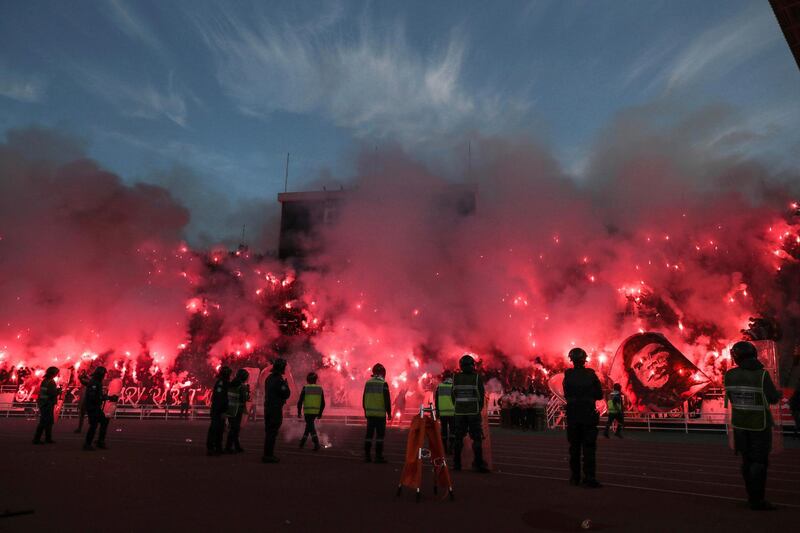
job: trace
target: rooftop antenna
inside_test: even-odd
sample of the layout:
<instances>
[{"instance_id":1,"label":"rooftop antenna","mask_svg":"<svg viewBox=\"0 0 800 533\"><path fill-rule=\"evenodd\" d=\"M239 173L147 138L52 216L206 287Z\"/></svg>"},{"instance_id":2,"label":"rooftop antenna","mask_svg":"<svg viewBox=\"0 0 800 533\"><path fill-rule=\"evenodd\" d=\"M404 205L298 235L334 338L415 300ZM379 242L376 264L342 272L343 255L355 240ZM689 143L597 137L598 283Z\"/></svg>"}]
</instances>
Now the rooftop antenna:
<instances>
[{"instance_id":1,"label":"rooftop antenna","mask_svg":"<svg viewBox=\"0 0 800 533\"><path fill-rule=\"evenodd\" d=\"M285 188L284 192L288 192L288 184L289 168L290 156L290 152L287 152L285 168Z\"/></svg>"}]
</instances>

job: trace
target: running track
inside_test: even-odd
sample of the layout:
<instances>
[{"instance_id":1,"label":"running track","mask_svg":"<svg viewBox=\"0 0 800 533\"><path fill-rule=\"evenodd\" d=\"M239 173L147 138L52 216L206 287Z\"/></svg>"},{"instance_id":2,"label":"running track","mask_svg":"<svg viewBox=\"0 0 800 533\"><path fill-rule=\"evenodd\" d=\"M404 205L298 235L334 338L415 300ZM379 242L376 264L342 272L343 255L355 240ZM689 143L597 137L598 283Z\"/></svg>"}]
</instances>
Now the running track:
<instances>
[{"instance_id":1,"label":"running track","mask_svg":"<svg viewBox=\"0 0 800 533\"><path fill-rule=\"evenodd\" d=\"M245 529L303 531L323 529L333 531L438 531L455 527L467 531L580 531L580 522L589 517L596 531L713 531L725 528L780 531L793 529L800 518L800 448L795 445L772 458L767 496L783 508L773 513L753 513L745 507L738 460L727 447L724 437L671 434L631 433L627 439L599 440L598 476L606 488L595 491L567 486L566 442L563 433L528 434L493 429L492 445L495 473L486 476L468 472L454 473L455 502L439 501L427 490L421 504L409 496L393 497L405 446L405 430L390 430L387 436L387 466L361 463L362 427L322 426L333 446L317 453L298 450L294 440L280 442L278 451L283 461L278 465L262 465L259 461L263 426L256 424L244 428L242 442L247 454L210 458L204 456L205 424L201 422L163 421L113 421L109 435L110 451L81 452L79 436L70 432L74 420L56 428L56 445L35 447L29 444L35 420L0 420L0 510L33 510L34 514L0 519L0 531L38 531L53 525L60 531L219 531L219 521L241 523ZM288 439L302 426L288 419L283 429Z\"/></svg>"}]
</instances>

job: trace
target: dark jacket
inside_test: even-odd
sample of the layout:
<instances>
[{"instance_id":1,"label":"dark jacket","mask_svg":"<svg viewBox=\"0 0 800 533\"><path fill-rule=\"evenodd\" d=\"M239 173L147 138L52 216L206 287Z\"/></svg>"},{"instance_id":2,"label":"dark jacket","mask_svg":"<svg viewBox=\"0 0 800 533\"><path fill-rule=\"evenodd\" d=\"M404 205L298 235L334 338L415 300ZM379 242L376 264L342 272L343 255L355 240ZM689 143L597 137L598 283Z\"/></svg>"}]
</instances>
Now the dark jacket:
<instances>
[{"instance_id":1,"label":"dark jacket","mask_svg":"<svg viewBox=\"0 0 800 533\"><path fill-rule=\"evenodd\" d=\"M484 385L483 380L479 375L477 380L478 396L478 412L481 414L483 409L485 400L485 389ZM454 378L454 386L451 391L451 396L454 406L456 403L456 392L455 385L458 380L459 373ZM463 371L459 374L464 375L474 375L477 373L473 370L474 371L468 372Z\"/></svg>"},{"instance_id":2,"label":"dark jacket","mask_svg":"<svg viewBox=\"0 0 800 533\"><path fill-rule=\"evenodd\" d=\"M305 387L303 387L300 394L297 405L297 413L300 417L305 397ZM317 417L322 417L323 412L325 407L325 401L324 392L320 388L320 411Z\"/></svg>"},{"instance_id":3,"label":"dark jacket","mask_svg":"<svg viewBox=\"0 0 800 533\"><path fill-rule=\"evenodd\" d=\"M567 402L566 413L568 422L579 423L597 423L598 414L595 407L595 401L603 399L602 387L594 370L583 367L576 367L566 370L563 383L565 398Z\"/></svg>"},{"instance_id":4,"label":"dark jacket","mask_svg":"<svg viewBox=\"0 0 800 533\"><path fill-rule=\"evenodd\" d=\"M288 399L291 393L287 382L282 375L275 373L271 373L268 377L265 383L265 411L269 411L275 413L280 412Z\"/></svg>"},{"instance_id":5,"label":"dark jacket","mask_svg":"<svg viewBox=\"0 0 800 533\"><path fill-rule=\"evenodd\" d=\"M777 390L768 371L763 380L763 389L764 395L768 404L777 404L783 396L781 392ZM750 358L742 361L726 373L726 375L738 372L742 370L749 371L759 371L764 369L764 365L756 358ZM769 409L766 409L767 417L767 426L773 426L772 414Z\"/></svg>"},{"instance_id":6,"label":"dark jacket","mask_svg":"<svg viewBox=\"0 0 800 533\"><path fill-rule=\"evenodd\" d=\"M85 399L85 403L84 403L87 413L96 414L102 412L103 404L108 398L107 394L103 392L102 380L96 379L91 379L86 386Z\"/></svg>"},{"instance_id":7,"label":"dark jacket","mask_svg":"<svg viewBox=\"0 0 800 533\"><path fill-rule=\"evenodd\" d=\"M226 412L228 407L228 389L231 382L220 378L215 383L211 399L211 416L222 414Z\"/></svg>"},{"instance_id":8,"label":"dark jacket","mask_svg":"<svg viewBox=\"0 0 800 533\"><path fill-rule=\"evenodd\" d=\"M51 377L42 381L37 402L37 404L40 409L48 409L52 408L56 405L58 398L60 392L55 382Z\"/></svg>"}]
</instances>

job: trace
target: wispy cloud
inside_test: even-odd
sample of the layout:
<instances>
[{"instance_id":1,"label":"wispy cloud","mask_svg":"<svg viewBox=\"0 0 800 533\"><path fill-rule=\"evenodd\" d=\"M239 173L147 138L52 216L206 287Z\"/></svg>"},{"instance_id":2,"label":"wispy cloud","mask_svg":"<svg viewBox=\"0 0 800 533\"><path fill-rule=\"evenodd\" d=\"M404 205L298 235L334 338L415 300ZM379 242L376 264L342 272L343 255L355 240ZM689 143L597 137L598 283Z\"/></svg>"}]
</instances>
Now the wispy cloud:
<instances>
[{"instance_id":1,"label":"wispy cloud","mask_svg":"<svg viewBox=\"0 0 800 533\"><path fill-rule=\"evenodd\" d=\"M163 54L165 49L160 40L153 31L150 25L145 22L136 12L134 8L134 3L121 0L107 0L108 14L112 21L116 24L118 28L130 38L141 42L160 54Z\"/></svg>"},{"instance_id":2,"label":"wispy cloud","mask_svg":"<svg viewBox=\"0 0 800 533\"><path fill-rule=\"evenodd\" d=\"M35 103L40 102L45 98L46 92L46 83L42 78L35 76L25 76L15 73L0 65L0 96L27 103Z\"/></svg>"},{"instance_id":3,"label":"wispy cloud","mask_svg":"<svg viewBox=\"0 0 800 533\"><path fill-rule=\"evenodd\" d=\"M357 137L388 138L408 144L417 144L481 124L486 132L501 114L519 118L526 104L485 88L478 90L467 87L462 73L468 44L456 29L425 54L406 43L404 26L399 23L384 25L379 33L363 19L354 31L346 31L327 17L324 24L294 25L286 22L278 23L264 16L254 16L246 19L225 11L212 24L205 18L197 21L197 27L212 51L219 83L244 113L260 116L278 111L321 114L338 126L350 129Z\"/></svg>"},{"instance_id":4,"label":"wispy cloud","mask_svg":"<svg viewBox=\"0 0 800 533\"><path fill-rule=\"evenodd\" d=\"M187 127L188 113L187 99L191 99L187 92L179 89L174 80L174 76L170 72L166 85L161 87L157 87L151 83L127 82L95 69L86 67L75 67L73 71L82 85L88 90L107 101L116 107L120 113L130 116L149 119L165 118L182 127Z\"/></svg>"},{"instance_id":5,"label":"wispy cloud","mask_svg":"<svg viewBox=\"0 0 800 533\"><path fill-rule=\"evenodd\" d=\"M773 15L768 5L759 3L750 7L703 32L681 51L665 72L665 87L667 92L713 77L723 76L738 66L752 59L771 45L782 39Z\"/></svg>"}]
</instances>

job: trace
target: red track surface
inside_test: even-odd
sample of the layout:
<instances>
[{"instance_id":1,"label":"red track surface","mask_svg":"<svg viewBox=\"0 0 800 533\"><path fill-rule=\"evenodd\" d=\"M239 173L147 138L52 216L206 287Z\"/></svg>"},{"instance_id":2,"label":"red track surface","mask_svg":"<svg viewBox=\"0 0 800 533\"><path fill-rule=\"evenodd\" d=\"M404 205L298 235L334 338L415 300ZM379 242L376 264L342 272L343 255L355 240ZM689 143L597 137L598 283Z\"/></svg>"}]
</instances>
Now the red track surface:
<instances>
[{"instance_id":1,"label":"red track surface","mask_svg":"<svg viewBox=\"0 0 800 533\"><path fill-rule=\"evenodd\" d=\"M334 446L317 453L297 450L295 441L280 443L281 464L265 466L259 462L263 425L246 426L242 438L247 454L209 458L204 455L206 425L200 422L160 421L112 421L108 451L81 452L79 437L70 432L75 421L64 421L56 427L56 445L34 447L30 443L34 420L0 420L0 511L33 509L35 514L0 519L0 531L160 531L222 531L226 530L301 531L487 531L581 531L580 522L591 519L595 531L793 531L800 519L800 448L793 448L773 457L767 497L784 506L776 512L754 513L745 506L737 458L727 449L724 437L633 433L623 440L600 440L598 476L606 487L595 491L567 486L566 445L563 433L527 434L497 430L491 435L496 473L481 475L466 471L454 474L456 499L452 502L438 500L428 491L420 504L409 494L394 498L406 432L392 429L387 436L389 466L361 463L362 428L325 427Z\"/></svg>"}]
</instances>

